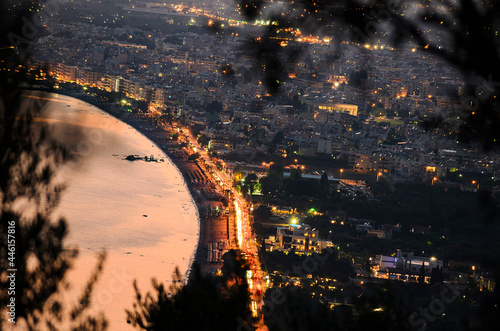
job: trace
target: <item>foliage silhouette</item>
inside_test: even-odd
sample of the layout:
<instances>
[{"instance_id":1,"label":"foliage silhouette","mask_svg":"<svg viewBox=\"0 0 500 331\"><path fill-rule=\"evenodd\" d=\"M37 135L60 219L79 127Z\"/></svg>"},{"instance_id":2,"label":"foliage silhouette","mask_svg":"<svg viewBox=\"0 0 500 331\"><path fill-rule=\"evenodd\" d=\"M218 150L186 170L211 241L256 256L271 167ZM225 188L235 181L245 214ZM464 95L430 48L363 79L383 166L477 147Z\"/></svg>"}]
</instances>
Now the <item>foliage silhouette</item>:
<instances>
[{"instance_id":1,"label":"foliage silhouette","mask_svg":"<svg viewBox=\"0 0 500 331\"><path fill-rule=\"evenodd\" d=\"M299 29L302 36L312 35L332 39L333 53L326 57L327 62L335 62L342 57L341 42L346 41L359 44L384 44L399 48L417 47L426 54L439 57L463 73L468 85L460 96L456 93L450 96L461 103L461 107L448 110L444 117L426 121L426 128L431 129L437 126L452 132L458 131L458 138L465 143L480 141L485 149L496 148L500 143L500 118L498 114L500 107L498 95L500 72L500 52L498 47L499 39L496 28L500 22L500 4L496 1L481 2L473 0L442 1L398 0L347 0L327 1L305 0L285 0L275 7L262 0L240 0L239 6L242 13L248 21L258 20L274 22L263 29L261 33L248 41L256 61L256 70L259 69L270 92L278 95L289 70L304 53L307 44L294 41L296 33ZM287 37L288 47L282 47L280 41L283 36ZM359 77L352 83L359 88Z\"/></svg>"},{"instance_id":2,"label":"foliage silhouette","mask_svg":"<svg viewBox=\"0 0 500 331\"><path fill-rule=\"evenodd\" d=\"M28 98L26 69L30 54L30 40L26 39L26 23L33 19L34 9L43 9L43 3L35 1L12 7L12 2L1 2L0 7L0 56L2 60L0 66L0 222L2 244L0 248L0 330L12 323L5 307L14 295L2 289L9 289L11 283L7 276L12 273L6 269L15 269L15 327L31 330L46 328L53 330L106 330L107 322L103 315L93 316L88 313L92 291L100 273L105 258L104 253L100 256L95 270L88 282L78 303L73 307L65 307L60 295L69 285L66 275L78 251L65 245L68 229L66 221L62 218L54 219L53 213L60 200L64 185L54 176L61 165L69 161L71 157L69 146L63 145L52 136L49 126L35 119L42 114L46 103L43 93L37 94L38 99ZM25 36L25 42L10 44L17 37ZM15 238L14 246L7 246L12 242L13 234ZM44 29L40 25L39 35ZM15 254L9 247L15 247Z\"/></svg>"},{"instance_id":3,"label":"foliage silhouette","mask_svg":"<svg viewBox=\"0 0 500 331\"><path fill-rule=\"evenodd\" d=\"M137 328L143 330L236 330L242 320L247 321L251 319L251 312L249 308L250 300L246 278L246 273L248 266L239 251L232 250L223 255L224 264L222 268L222 276L203 275L200 265L194 262L189 281L183 286L184 281L177 268L171 285L167 288L162 284L153 279L154 292L143 295L135 282L136 300L132 310L127 310L127 321Z\"/></svg>"}]
</instances>

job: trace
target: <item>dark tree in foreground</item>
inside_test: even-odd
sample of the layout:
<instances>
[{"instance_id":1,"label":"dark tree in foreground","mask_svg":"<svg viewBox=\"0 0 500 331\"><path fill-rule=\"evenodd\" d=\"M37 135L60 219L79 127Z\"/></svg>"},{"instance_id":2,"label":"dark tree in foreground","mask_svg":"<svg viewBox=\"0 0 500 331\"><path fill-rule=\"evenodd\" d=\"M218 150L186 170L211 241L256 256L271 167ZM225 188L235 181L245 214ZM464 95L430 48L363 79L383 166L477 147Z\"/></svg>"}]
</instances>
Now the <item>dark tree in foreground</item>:
<instances>
[{"instance_id":1,"label":"dark tree in foreground","mask_svg":"<svg viewBox=\"0 0 500 331\"><path fill-rule=\"evenodd\" d=\"M500 59L498 27L500 23L500 2L494 1L459 0L455 1L409 0L342 0L330 1L308 0L285 0L276 5L262 0L238 0L240 10L249 23L257 19L272 22L246 45L245 51L251 50L264 81L272 93L278 93L289 72L304 53L307 44L297 41L299 36L317 36L331 39L332 54L325 57L325 61L333 63L342 57L341 43L345 41L362 46L366 44L388 45L399 48L416 47L425 54L439 57L462 72L468 85L461 95L455 94L450 96L460 102L461 107L451 110L443 116L426 122L427 128L442 127L449 131L457 131L462 142L480 141L486 149L496 148L500 143L500 99L498 95L500 84ZM287 38L286 47L282 43L283 38ZM360 52L368 52L361 47ZM353 84L358 87L359 80Z\"/></svg>"},{"instance_id":2,"label":"dark tree in foreground","mask_svg":"<svg viewBox=\"0 0 500 331\"><path fill-rule=\"evenodd\" d=\"M383 284L367 284L362 288L353 285L345 286L344 290L336 300L324 296L324 300L318 300L311 298L310 293L302 288L291 286L269 289L264 299L265 305L263 309L265 322L270 331L317 330L348 331L362 331L367 330L382 331L391 330L395 331L414 330L494 330L498 325L498 318L492 318L488 323L483 322L479 324L478 316L487 315L493 317L492 312L485 312L483 307L478 306L476 302L485 302L478 296L468 291L461 292L455 287L451 285L438 284L430 288L423 284L408 284L396 282L387 282ZM472 308L459 298L463 295L473 298L476 303ZM492 296L488 294L483 295L488 298Z\"/></svg>"},{"instance_id":3,"label":"dark tree in foreground","mask_svg":"<svg viewBox=\"0 0 500 331\"><path fill-rule=\"evenodd\" d=\"M59 295L70 286L65 276L77 254L77 250L64 245L68 232L67 222L62 218L55 219L53 213L60 200L64 185L56 180L54 176L59 167L70 159L69 147L60 144L51 134L50 126L34 120L40 116L47 103L41 93L32 98L25 97L31 92L26 87L26 64L29 57L28 43L13 43L15 36L26 38L25 21L29 21L36 9L43 9L43 5L34 1L13 7L11 3L0 2L0 100L0 228L2 244L0 250L0 330L14 322L17 329L38 330L42 329L59 330L102 330L106 328L106 321L103 315L97 317L87 314L93 287L103 266L104 254L98 260L98 264L76 306L67 308Z\"/></svg>"},{"instance_id":4,"label":"dark tree in foreground","mask_svg":"<svg viewBox=\"0 0 500 331\"><path fill-rule=\"evenodd\" d=\"M221 276L203 275L197 262L193 265L189 281L185 285L178 269L169 288L153 279L154 293L141 294L135 282L134 286L136 291L136 300L132 310L127 310L128 322L139 329L160 331L169 330L236 330L245 321L251 320L250 300L246 278L248 267L239 251L232 250L223 255L224 263ZM246 324L245 329L251 328Z\"/></svg>"},{"instance_id":5,"label":"dark tree in foreground","mask_svg":"<svg viewBox=\"0 0 500 331\"><path fill-rule=\"evenodd\" d=\"M290 331L313 330L340 330L337 326L340 324L344 325L349 323L344 323L343 316L338 316L337 312L331 310L325 305L310 297L310 293L306 290L301 289L297 287L287 287L283 288L279 288L267 289L264 301L266 304L263 309L265 323L270 331L281 331L285 330ZM349 316L345 316L348 320L352 320L352 312Z\"/></svg>"}]
</instances>

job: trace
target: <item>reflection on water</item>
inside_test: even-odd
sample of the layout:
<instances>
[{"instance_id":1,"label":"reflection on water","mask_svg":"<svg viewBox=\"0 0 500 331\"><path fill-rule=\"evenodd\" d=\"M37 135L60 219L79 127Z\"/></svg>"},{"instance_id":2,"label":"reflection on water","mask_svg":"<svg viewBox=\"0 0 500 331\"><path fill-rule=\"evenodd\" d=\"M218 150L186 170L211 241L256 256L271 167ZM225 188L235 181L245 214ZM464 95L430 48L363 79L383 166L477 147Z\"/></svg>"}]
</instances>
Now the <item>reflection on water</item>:
<instances>
[{"instance_id":1,"label":"reflection on water","mask_svg":"<svg viewBox=\"0 0 500 331\"><path fill-rule=\"evenodd\" d=\"M97 285L93 301L94 311L103 310L110 323L110 330L131 330L125 319L125 308L131 308L133 300L132 280L137 278L140 289L151 289L151 277L168 282L176 265L180 267L181 272L186 272L195 251L199 231L196 207L179 171L152 142L130 127L85 102L61 95L54 95L54 101L50 105L52 122L65 140L72 141L77 155L75 162L65 167L60 173L68 185L59 208L59 213L67 218L70 232L68 244L80 247L80 254L69 277L73 290L81 289L95 264L97 252L104 248L108 254L103 274ZM131 155L152 156L157 160L164 158L165 162L126 161L124 157ZM75 126L81 128L77 136ZM69 301L76 292L68 296Z\"/></svg>"}]
</instances>

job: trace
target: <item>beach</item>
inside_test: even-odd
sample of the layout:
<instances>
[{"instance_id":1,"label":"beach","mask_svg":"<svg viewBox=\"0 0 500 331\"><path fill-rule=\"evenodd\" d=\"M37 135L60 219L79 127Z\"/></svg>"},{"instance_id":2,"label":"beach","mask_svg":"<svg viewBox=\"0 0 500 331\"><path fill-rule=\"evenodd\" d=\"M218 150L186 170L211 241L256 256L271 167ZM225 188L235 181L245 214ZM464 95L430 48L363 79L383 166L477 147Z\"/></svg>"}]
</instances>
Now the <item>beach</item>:
<instances>
[{"instance_id":1,"label":"beach","mask_svg":"<svg viewBox=\"0 0 500 331\"><path fill-rule=\"evenodd\" d=\"M222 186L217 183L218 179L211 168L202 157L194 161L189 160L189 156L195 153L195 147L185 131L189 129L176 123L169 124L155 124L151 114L135 114L120 112L112 113L142 132L164 150L181 172L196 203L199 212L200 228L199 242L196 254L195 260L201 267L202 273L214 273L222 267L223 262L222 255L230 249L237 247L236 240L236 225L234 204L230 203ZM177 133L180 137L175 140L169 139Z\"/></svg>"},{"instance_id":2,"label":"beach","mask_svg":"<svg viewBox=\"0 0 500 331\"><path fill-rule=\"evenodd\" d=\"M97 260L98 253L105 250L107 256L102 273L96 286L92 300L92 313L104 312L109 323L109 330L134 330L126 321L125 309L131 309L134 301L133 281L136 280L143 293L152 290L151 279L154 278L169 285L176 266L185 277L194 258L199 238L199 223L197 207L180 171L158 147L137 130L88 103L64 95L52 95L49 105L51 123L65 139L73 139L72 134L77 133L75 160L64 166L59 175L67 185L56 214L66 218L69 226L69 236L65 245L79 248L79 255L67 276L71 289L65 293L65 301L74 303L91 274ZM130 154L142 158L131 162L124 159Z\"/></svg>"}]
</instances>

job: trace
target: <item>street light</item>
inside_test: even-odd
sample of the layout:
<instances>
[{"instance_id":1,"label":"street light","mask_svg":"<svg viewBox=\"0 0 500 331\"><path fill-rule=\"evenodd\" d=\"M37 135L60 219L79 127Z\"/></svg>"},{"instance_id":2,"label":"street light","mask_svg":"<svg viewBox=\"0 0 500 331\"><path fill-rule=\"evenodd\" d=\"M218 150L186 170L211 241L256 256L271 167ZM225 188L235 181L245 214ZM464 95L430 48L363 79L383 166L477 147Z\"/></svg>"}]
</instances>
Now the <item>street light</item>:
<instances>
[{"instance_id":1,"label":"street light","mask_svg":"<svg viewBox=\"0 0 500 331\"><path fill-rule=\"evenodd\" d=\"M435 184L433 183L439 179L437 177L433 177L432 181L432 185L433 185Z\"/></svg>"},{"instance_id":2,"label":"street light","mask_svg":"<svg viewBox=\"0 0 500 331\"><path fill-rule=\"evenodd\" d=\"M340 172L340 181L342 178L343 170L341 167Z\"/></svg>"},{"instance_id":3,"label":"street light","mask_svg":"<svg viewBox=\"0 0 500 331\"><path fill-rule=\"evenodd\" d=\"M378 172L377 175L377 181L376 179L377 183L379 181L379 177L382 176L382 172Z\"/></svg>"}]
</instances>

